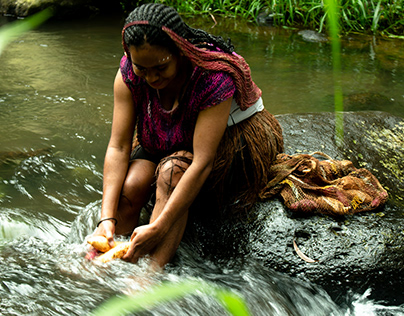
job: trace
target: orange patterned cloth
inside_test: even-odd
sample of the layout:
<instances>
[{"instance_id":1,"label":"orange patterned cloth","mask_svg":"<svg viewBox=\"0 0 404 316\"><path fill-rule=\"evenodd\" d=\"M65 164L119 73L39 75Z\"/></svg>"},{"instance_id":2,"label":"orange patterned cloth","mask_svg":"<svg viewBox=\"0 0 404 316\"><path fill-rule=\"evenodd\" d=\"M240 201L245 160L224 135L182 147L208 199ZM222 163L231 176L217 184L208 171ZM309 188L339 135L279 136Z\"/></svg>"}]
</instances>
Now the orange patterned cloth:
<instances>
[{"instance_id":1,"label":"orange patterned cloth","mask_svg":"<svg viewBox=\"0 0 404 316\"><path fill-rule=\"evenodd\" d=\"M308 213L319 213L331 215L346 215L376 209L387 201L388 195L386 191L372 173L365 169L358 169L354 167L351 161L346 160L340 161L332 159L323 153L315 153L314 155L301 154L295 155L279 154L270 169L271 180L261 194L261 198L268 198L280 193L286 206L293 211ZM320 160L314 157L315 154L325 157L327 160Z\"/></svg>"}]
</instances>

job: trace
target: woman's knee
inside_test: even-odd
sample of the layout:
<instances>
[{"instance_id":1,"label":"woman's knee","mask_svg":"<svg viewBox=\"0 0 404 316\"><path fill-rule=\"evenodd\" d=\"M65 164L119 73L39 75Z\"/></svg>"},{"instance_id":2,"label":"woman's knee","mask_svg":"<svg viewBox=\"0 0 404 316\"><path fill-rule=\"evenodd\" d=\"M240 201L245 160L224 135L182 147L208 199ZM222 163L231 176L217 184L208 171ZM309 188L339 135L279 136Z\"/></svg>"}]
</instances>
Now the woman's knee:
<instances>
[{"instance_id":1,"label":"woman's knee","mask_svg":"<svg viewBox=\"0 0 404 316\"><path fill-rule=\"evenodd\" d=\"M130 167L127 175L124 182L121 192L121 199L123 203L127 203L132 207L141 207L147 202L149 197L151 193L152 185L154 183L155 179L154 175L155 171L155 164L148 165L152 163L148 161L135 161Z\"/></svg>"},{"instance_id":2,"label":"woman's knee","mask_svg":"<svg viewBox=\"0 0 404 316\"><path fill-rule=\"evenodd\" d=\"M179 151L163 159L160 163L157 168L156 175L156 183L158 189L163 189L169 194L172 192L185 172L192 162L193 155L186 151Z\"/></svg>"}]
</instances>

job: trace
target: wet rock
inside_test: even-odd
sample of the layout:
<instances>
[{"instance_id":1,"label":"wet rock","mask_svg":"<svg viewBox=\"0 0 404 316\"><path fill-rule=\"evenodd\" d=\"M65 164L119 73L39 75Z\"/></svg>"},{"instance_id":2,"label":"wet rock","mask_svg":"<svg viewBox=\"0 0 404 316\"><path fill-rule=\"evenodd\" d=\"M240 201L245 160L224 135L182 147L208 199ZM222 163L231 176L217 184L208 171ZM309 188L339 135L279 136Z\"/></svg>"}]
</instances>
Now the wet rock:
<instances>
[{"instance_id":1,"label":"wet rock","mask_svg":"<svg viewBox=\"0 0 404 316\"><path fill-rule=\"evenodd\" d=\"M280 18L282 15L282 14L270 12L271 11L263 11L258 14L256 20L257 24L263 26L274 26L274 23L276 18Z\"/></svg>"},{"instance_id":2,"label":"wet rock","mask_svg":"<svg viewBox=\"0 0 404 316\"><path fill-rule=\"evenodd\" d=\"M321 285L336 301L343 300L344 294L351 290L362 293L369 288L373 288L372 297L394 304L403 304L404 300L401 294L404 281L404 206L403 198L404 186L402 180L404 176L404 119L381 112L348 112L343 115L344 138L335 138L335 113L325 113L294 115L282 115L277 117L284 129L285 151L290 154L321 151L336 159L349 159L358 167L365 167L373 173L390 194L390 198L385 206L374 211L336 218L322 215L306 216L291 213L283 204L281 200L275 199L256 204L249 216L241 220L232 218L220 219L203 215L196 227L193 243L197 246L202 256L207 256L225 264L250 260L257 260L278 271ZM302 253L318 262L308 263L298 256L293 246L294 240Z\"/></svg>"},{"instance_id":3,"label":"wet rock","mask_svg":"<svg viewBox=\"0 0 404 316\"><path fill-rule=\"evenodd\" d=\"M98 1L94 0L29 0L31 1L23 0L0 0L0 13L13 16L24 17L31 15L52 6L54 13L54 17L59 18L68 18L87 17L98 13L102 11L108 10L108 12L119 10L119 2L103 0Z\"/></svg>"},{"instance_id":4,"label":"wet rock","mask_svg":"<svg viewBox=\"0 0 404 316\"><path fill-rule=\"evenodd\" d=\"M301 36L304 41L311 42L327 42L328 40L328 39L324 34L311 30L302 30L297 33L297 34Z\"/></svg>"},{"instance_id":5,"label":"wet rock","mask_svg":"<svg viewBox=\"0 0 404 316\"><path fill-rule=\"evenodd\" d=\"M254 224L250 224L250 231L246 246L248 255L263 262L267 266L290 275L309 280L322 286L336 300L343 294L351 290L355 292L362 293L369 288L373 289L375 298L397 304L403 304L403 298L396 294L394 289L401 288L403 280L404 237L402 233L404 228L403 209L390 204L377 212L369 212L341 218L333 218L325 216L300 217L289 213L280 201L270 201L257 206L258 215ZM317 261L313 263L306 262L299 257L293 247L293 240L306 256Z\"/></svg>"}]
</instances>

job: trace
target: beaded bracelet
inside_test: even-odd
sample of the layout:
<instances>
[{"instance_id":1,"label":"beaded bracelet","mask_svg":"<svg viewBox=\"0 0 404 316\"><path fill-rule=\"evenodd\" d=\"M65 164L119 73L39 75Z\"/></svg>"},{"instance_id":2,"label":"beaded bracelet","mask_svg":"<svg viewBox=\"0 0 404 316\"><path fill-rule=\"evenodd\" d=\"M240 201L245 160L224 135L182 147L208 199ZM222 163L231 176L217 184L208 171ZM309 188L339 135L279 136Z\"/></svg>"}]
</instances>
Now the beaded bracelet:
<instances>
[{"instance_id":1,"label":"beaded bracelet","mask_svg":"<svg viewBox=\"0 0 404 316\"><path fill-rule=\"evenodd\" d=\"M109 220L113 220L115 222L115 226L116 226L118 222L116 218L109 217L107 218L102 219L98 222L96 227L97 227L104 221Z\"/></svg>"}]
</instances>

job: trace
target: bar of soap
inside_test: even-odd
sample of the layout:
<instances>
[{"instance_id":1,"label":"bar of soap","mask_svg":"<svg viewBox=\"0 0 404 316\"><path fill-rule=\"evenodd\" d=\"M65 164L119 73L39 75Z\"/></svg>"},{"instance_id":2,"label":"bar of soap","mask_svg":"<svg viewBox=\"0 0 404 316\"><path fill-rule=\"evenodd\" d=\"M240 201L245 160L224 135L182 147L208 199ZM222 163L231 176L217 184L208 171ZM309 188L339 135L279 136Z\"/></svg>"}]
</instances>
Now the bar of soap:
<instances>
[{"instance_id":1,"label":"bar of soap","mask_svg":"<svg viewBox=\"0 0 404 316\"><path fill-rule=\"evenodd\" d=\"M129 248L130 244L130 242L121 242L111 249L103 254L97 257L96 256L96 260L99 260L105 263L110 261L114 259L119 259L123 257L125 255Z\"/></svg>"},{"instance_id":2,"label":"bar of soap","mask_svg":"<svg viewBox=\"0 0 404 316\"><path fill-rule=\"evenodd\" d=\"M102 261L103 262L108 262L114 259L120 259L125 255L129 248L131 242L115 242L113 247L110 246L106 237L102 236L92 236L86 241L98 251L104 253L99 256L92 256L93 259Z\"/></svg>"},{"instance_id":3,"label":"bar of soap","mask_svg":"<svg viewBox=\"0 0 404 316\"><path fill-rule=\"evenodd\" d=\"M97 250L101 252L105 252L109 251L112 247L110 246L106 237L102 236L92 236L86 241Z\"/></svg>"}]
</instances>

